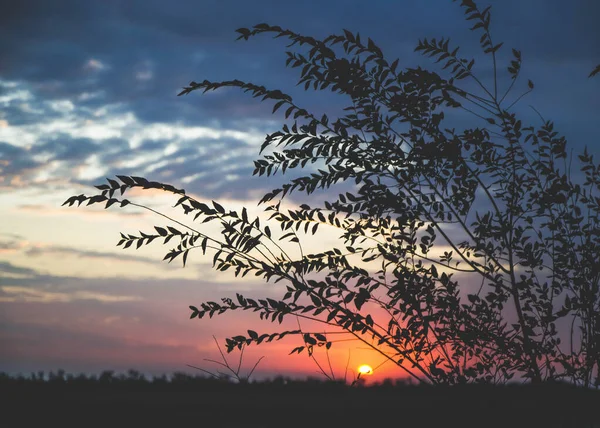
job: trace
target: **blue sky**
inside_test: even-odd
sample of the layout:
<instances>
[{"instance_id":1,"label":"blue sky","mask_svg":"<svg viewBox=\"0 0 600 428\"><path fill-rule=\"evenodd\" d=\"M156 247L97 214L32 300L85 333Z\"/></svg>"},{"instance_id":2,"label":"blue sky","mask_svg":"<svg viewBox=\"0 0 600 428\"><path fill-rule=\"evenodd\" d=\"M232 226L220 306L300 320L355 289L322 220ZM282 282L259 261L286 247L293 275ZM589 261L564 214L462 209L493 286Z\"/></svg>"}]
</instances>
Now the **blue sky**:
<instances>
[{"instance_id":1,"label":"blue sky","mask_svg":"<svg viewBox=\"0 0 600 428\"><path fill-rule=\"evenodd\" d=\"M252 177L253 163L265 134L278 129L284 113L271 115L272 106L232 89L202 95L175 96L189 81L240 79L289 92L299 104L316 113L338 114L347 100L329 93L305 92L296 86L297 70L285 69L285 41L264 36L236 42L235 29L265 22L319 38L347 29L372 38L390 60L400 58L400 67L424 66L438 71L433 62L412 52L419 38L450 37L463 54L479 60L475 70L485 83L491 80L491 64L479 53L478 39L469 29L458 4L449 0L359 1L212 1L26 0L3 6L0 29L0 370L12 372L63 368L69 371L123 370L132 367L153 372L170 372L218 355L211 338L241 333L254 319L247 313L204 322L189 322L187 305L244 291L250 294L279 296L277 290L256 281L241 281L210 271L210 260L195 254L186 268L161 262L168 246L125 251L115 248L119 233L150 229L162 220L136 210L74 209L59 206L69 195L94 192L91 186L117 174L136 175L182 187L200 199L225 201L232 208L247 206L255 210L258 199L280 181ZM500 68L504 74L511 46L523 52L522 78L513 95L525 90L527 79L534 81L536 89L516 107L526 122L541 124L529 104L553 122L577 152L587 145L591 153L598 153L597 117L600 110L600 78L586 78L600 59L599 2L592 0L506 0L492 5L492 29L495 40L505 42ZM316 368L299 356L279 358L295 345L285 342L247 351L249 360L266 354L262 373L313 373ZM160 194L136 194L158 210L174 202ZM360 349L351 351L356 363L378 364L375 357ZM470 118L458 117L464 126L481 126ZM347 351L341 351L333 357L345 363ZM335 236L324 236L324 243L335 243ZM264 331L274 331L272 326L259 324Z\"/></svg>"}]
</instances>

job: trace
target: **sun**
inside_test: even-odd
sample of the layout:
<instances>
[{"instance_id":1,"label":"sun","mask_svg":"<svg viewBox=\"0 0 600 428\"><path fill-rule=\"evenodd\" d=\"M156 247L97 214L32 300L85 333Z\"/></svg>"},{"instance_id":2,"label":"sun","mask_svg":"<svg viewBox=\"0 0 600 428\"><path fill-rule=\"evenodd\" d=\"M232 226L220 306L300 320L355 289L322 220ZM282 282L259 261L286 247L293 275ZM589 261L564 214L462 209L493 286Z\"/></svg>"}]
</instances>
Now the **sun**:
<instances>
[{"instance_id":1,"label":"sun","mask_svg":"<svg viewBox=\"0 0 600 428\"><path fill-rule=\"evenodd\" d=\"M373 374L373 370L372 367L366 364L364 364L358 367L358 373L361 375L371 375Z\"/></svg>"}]
</instances>

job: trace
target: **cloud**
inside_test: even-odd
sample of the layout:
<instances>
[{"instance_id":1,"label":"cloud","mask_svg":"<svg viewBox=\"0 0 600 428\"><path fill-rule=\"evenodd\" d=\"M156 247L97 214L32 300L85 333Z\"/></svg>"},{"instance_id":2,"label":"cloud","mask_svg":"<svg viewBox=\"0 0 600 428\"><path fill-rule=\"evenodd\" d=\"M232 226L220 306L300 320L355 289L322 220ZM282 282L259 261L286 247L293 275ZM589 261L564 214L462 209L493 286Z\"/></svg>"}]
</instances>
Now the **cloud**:
<instances>
[{"instance_id":1,"label":"cloud","mask_svg":"<svg viewBox=\"0 0 600 428\"><path fill-rule=\"evenodd\" d=\"M30 152L32 156L38 156L46 158L46 162L59 161L68 161L79 162L87 160L93 154L99 151L99 144L89 138L73 138L67 134L58 133L49 138L41 138L38 143L32 148Z\"/></svg>"},{"instance_id":2,"label":"cloud","mask_svg":"<svg viewBox=\"0 0 600 428\"><path fill-rule=\"evenodd\" d=\"M35 269L16 266L9 262L0 261L0 272L7 274L0 282L0 302L50 303L62 302L67 303L82 300L88 300L106 303L112 303L136 301L143 300L138 296L106 292L106 286L96 289L83 286L81 279L56 276L41 273ZM95 255L101 258L102 255Z\"/></svg>"},{"instance_id":3,"label":"cloud","mask_svg":"<svg viewBox=\"0 0 600 428\"><path fill-rule=\"evenodd\" d=\"M298 74L283 67L283 44L262 36L248 42L234 42L236 28L264 21L321 37L346 28L371 36L391 57L402 55L403 66L421 58L410 51L417 39L436 31L465 38L472 35L466 30L460 35L453 19L464 19L459 5L439 1L434 8L412 1L402 7L403 17L389 20L389 6L352 1L343 5L358 14L339 14L341 3L302 2L292 8L268 1L258 2L269 7L235 3L235 8L215 1L207 4L181 0L174 6L153 0L136 7L134 3L68 2L51 9L41 0L28 0L29 7L9 7L4 29L10 41L0 41L6 58L0 78L1 130L0 164L4 187L42 186L58 178L88 185L103 176L126 173L141 175L155 174L187 189L215 198L221 195L246 199L258 189L269 190L284 181L280 178L249 180L263 135L280 127L271 115L271 107L236 90L224 90L186 97L175 97L177 90L193 79L207 78L215 80L238 78L281 89L292 87ZM599 41L590 17L599 5L580 0L565 8L553 0L550 7L510 0L493 8L497 36L519 43L527 60L543 71L551 57L572 65L587 60L591 63ZM301 105L317 112L329 112L345 105L342 97L293 89L294 99ZM573 94L572 88L558 87L559 96ZM586 129L573 129L571 136L586 136ZM581 117L577 113L561 112L561 117ZM560 25L568 26L569 31L551 31ZM208 18L198 26L198 15ZM69 20L60 14L68 9ZM209 17L227 17L226 21Z\"/></svg>"},{"instance_id":4,"label":"cloud","mask_svg":"<svg viewBox=\"0 0 600 428\"><path fill-rule=\"evenodd\" d=\"M228 194L243 198L248 192L246 178L252 175L253 161L266 133L260 128L251 128L243 131L218 127L189 125L180 122L174 123L163 122L144 124L132 112L117 104L91 109L76 99L46 100L32 86L21 83L3 82L9 92L6 98L9 111L5 120L8 125L0 129L0 164L3 186L12 188L29 186L46 187L61 179L84 185L94 184L102 177L126 174L145 176L153 175L154 180L166 177L177 186L204 178L204 182L190 190L197 190L201 185L208 197L216 197L225 190ZM31 109L36 111L37 120L19 121L18 117L23 116L22 106L14 104L19 97L10 95L12 91L23 91L28 94Z\"/></svg>"},{"instance_id":5,"label":"cloud","mask_svg":"<svg viewBox=\"0 0 600 428\"><path fill-rule=\"evenodd\" d=\"M108 316L102 320L102 323L108 325L113 325L119 323L125 323L129 322L134 323L138 323L140 322L140 318L136 316L137 317L130 317L118 315L114 315L112 316Z\"/></svg>"},{"instance_id":6,"label":"cloud","mask_svg":"<svg viewBox=\"0 0 600 428\"><path fill-rule=\"evenodd\" d=\"M0 255L5 254L11 254L15 253L19 251L26 245L23 237L17 234L5 233L0 233ZM8 239L1 238L6 236ZM3 262L9 264L8 262Z\"/></svg>"},{"instance_id":7,"label":"cloud","mask_svg":"<svg viewBox=\"0 0 600 428\"><path fill-rule=\"evenodd\" d=\"M32 257L38 257L52 254L55 255L73 255L80 257L95 259L100 259L126 261L130 261L155 265L157 264L157 260L153 258L121 253L115 253L87 250L80 250L72 247L56 246L49 245L51 246L37 246L29 248L25 252L26 255Z\"/></svg>"},{"instance_id":8,"label":"cloud","mask_svg":"<svg viewBox=\"0 0 600 428\"><path fill-rule=\"evenodd\" d=\"M34 269L24 267L16 266L9 262L5 261L0 261L0 272L8 274L20 275L29 276L37 275L39 273ZM5 282L4 280L1 282Z\"/></svg>"},{"instance_id":9,"label":"cloud","mask_svg":"<svg viewBox=\"0 0 600 428\"><path fill-rule=\"evenodd\" d=\"M23 238L17 235L12 236L8 234L0 234L1 235L7 236L12 239L8 240L0 239L0 254L5 254L14 253L22 249L24 245L23 241L22 243Z\"/></svg>"},{"instance_id":10,"label":"cloud","mask_svg":"<svg viewBox=\"0 0 600 428\"><path fill-rule=\"evenodd\" d=\"M4 295L3 297L4 301L18 302L18 301L42 303L54 303L59 302L64 303L68 303L80 300L92 300L104 303L109 303L135 301L143 300L140 296L118 295L111 295L86 291L60 292L47 291L25 287L9 286L2 286L0 289Z\"/></svg>"},{"instance_id":11,"label":"cloud","mask_svg":"<svg viewBox=\"0 0 600 428\"><path fill-rule=\"evenodd\" d=\"M115 331L115 324L105 325L103 329L92 331L52 325L35 325L23 323L11 326L11 330L0 331L0 363L4 371L14 374L42 370L47 372L65 368L68 373L99 373L105 370L114 370L118 372L124 372L129 369L134 369L159 374L185 370L185 364L201 360L193 335L188 334L177 343L164 342L162 336L157 338L150 334L136 340Z\"/></svg>"},{"instance_id":12,"label":"cloud","mask_svg":"<svg viewBox=\"0 0 600 428\"><path fill-rule=\"evenodd\" d=\"M99 60L93 58L89 58L85 63L83 67L84 69L92 71L100 71L105 70L109 67L106 64Z\"/></svg>"},{"instance_id":13,"label":"cloud","mask_svg":"<svg viewBox=\"0 0 600 428\"><path fill-rule=\"evenodd\" d=\"M0 188L6 188L14 186L19 187L24 185L29 181L29 177L34 176L37 171L42 167L41 163L34 161L26 150L3 141L0 141Z\"/></svg>"},{"instance_id":14,"label":"cloud","mask_svg":"<svg viewBox=\"0 0 600 428\"><path fill-rule=\"evenodd\" d=\"M39 204L21 204L16 207L18 211L35 212L36 216L42 217L47 216L62 216L73 215L87 217L99 217L97 216L106 217L142 217L148 214L138 211L126 211L122 210L118 212L109 210L84 210L83 208L86 204L82 204L81 210L73 209L69 210L64 207L59 206L57 207ZM57 205L60 205L63 201L62 201Z\"/></svg>"}]
</instances>

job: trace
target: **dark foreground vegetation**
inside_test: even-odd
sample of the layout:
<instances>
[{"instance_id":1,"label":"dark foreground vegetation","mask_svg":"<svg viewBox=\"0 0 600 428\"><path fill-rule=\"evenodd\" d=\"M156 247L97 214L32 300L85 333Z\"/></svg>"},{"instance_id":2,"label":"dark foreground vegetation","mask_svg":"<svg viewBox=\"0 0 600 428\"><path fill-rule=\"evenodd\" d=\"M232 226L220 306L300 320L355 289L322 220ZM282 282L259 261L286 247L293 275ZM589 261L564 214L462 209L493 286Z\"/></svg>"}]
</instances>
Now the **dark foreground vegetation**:
<instances>
[{"instance_id":1,"label":"dark foreground vegetation","mask_svg":"<svg viewBox=\"0 0 600 428\"><path fill-rule=\"evenodd\" d=\"M235 383L181 373L149 379L131 369L126 375L106 371L99 376L67 375L63 372L13 377L0 373L0 398L3 408L0 425L6 427L28 427L43 423L62 426L211 426L222 427L305 426L309 427L400 426L436 427L443 426L546 427L600 427L600 419L597 410L600 406L600 391L577 387L564 383L533 385L510 384L501 386L485 385L423 386L388 380L371 386L350 386L340 383L312 379L296 380L279 377L271 380L248 383Z\"/></svg>"}]
</instances>

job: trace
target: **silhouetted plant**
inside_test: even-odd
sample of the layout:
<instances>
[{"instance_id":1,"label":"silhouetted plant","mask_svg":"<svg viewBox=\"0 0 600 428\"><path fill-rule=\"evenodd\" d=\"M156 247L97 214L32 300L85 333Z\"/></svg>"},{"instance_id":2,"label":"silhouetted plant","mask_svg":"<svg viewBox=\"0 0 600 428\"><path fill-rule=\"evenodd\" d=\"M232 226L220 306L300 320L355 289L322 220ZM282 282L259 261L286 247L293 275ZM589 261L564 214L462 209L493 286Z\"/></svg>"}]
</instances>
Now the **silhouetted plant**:
<instances>
[{"instance_id":1,"label":"silhouetted plant","mask_svg":"<svg viewBox=\"0 0 600 428\"><path fill-rule=\"evenodd\" d=\"M293 122L266 137L260 151L271 150L255 161L254 175L268 176L316 164L305 176L293 179L260 199L271 219L279 224L283 236L275 237L268 226L246 212L229 211L217 202L203 203L172 186L138 177L120 175L97 187L102 192L94 196L76 195L64 202L146 207L114 196L133 188L160 189L179 196L176 206L201 223L220 223L223 235L214 237L160 213L178 226L155 227L155 233L122 234L118 246L139 248L159 239L178 241L164 259L170 262L181 255L184 266L191 250L213 253L213 266L220 271L233 270L240 278L250 273L268 280L287 282L282 299L225 298L190 307L192 319L237 310L250 310L273 322L292 316L317 321L355 337L422 382L449 384L475 382L505 383L516 374L535 382L563 379L588 386L599 383L600 344L599 251L600 245L599 210L600 169L586 150L580 157L582 174L573 175L565 138L556 133L552 122L544 120L540 127L525 126L511 108L535 87L529 79L527 91L509 102L508 97L521 72L522 53L514 48L508 70L511 84L502 92L498 86L496 54L503 43L493 43L490 28L490 7L480 10L472 0L462 0L461 5L480 38L480 47L493 64L493 84L489 88L474 74L475 60L461 57L448 39L422 39L415 49L442 64L447 77L419 68L398 69L399 60L389 63L373 41L347 31L319 40L266 24L236 30L244 40L264 32L292 40L290 46L308 47L308 53L287 52L287 66L300 69L300 86L348 95L351 101L344 116L334 120L325 115L317 116L300 107L285 93L238 80L191 82L179 95L234 86L275 103L273 113L285 107L285 117ZM290 352L312 354L317 347L332 347L332 333L295 330L264 334L251 331L226 339L227 351L297 335L303 342ZM318 207L282 208L282 200L294 191L309 193L347 182L355 188ZM322 227L338 228L346 246L306 255L298 234L314 234ZM461 132L445 127L444 109L469 111L484 124ZM297 244L300 257L295 257L279 245L280 239ZM569 343L560 340L558 323L567 324ZM468 78L474 83L474 91L458 86ZM380 267L374 273L357 264Z\"/></svg>"},{"instance_id":2,"label":"silhouetted plant","mask_svg":"<svg viewBox=\"0 0 600 428\"><path fill-rule=\"evenodd\" d=\"M246 376L241 374L241 370L245 346L242 346L240 350L240 354L237 368L234 369L227 360L215 336L213 338L223 361L222 362L211 359L203 359L206 361L216 364L225 368L229 373L220 371L212 372L202 368L191 365L187 366L201 371L218 380L231 380L240 383L248 383L256 368L265 356L260 357Z\"/></svg>"}]
</instances>

